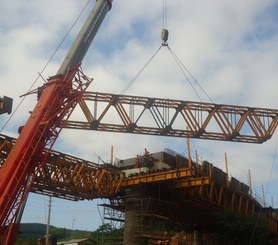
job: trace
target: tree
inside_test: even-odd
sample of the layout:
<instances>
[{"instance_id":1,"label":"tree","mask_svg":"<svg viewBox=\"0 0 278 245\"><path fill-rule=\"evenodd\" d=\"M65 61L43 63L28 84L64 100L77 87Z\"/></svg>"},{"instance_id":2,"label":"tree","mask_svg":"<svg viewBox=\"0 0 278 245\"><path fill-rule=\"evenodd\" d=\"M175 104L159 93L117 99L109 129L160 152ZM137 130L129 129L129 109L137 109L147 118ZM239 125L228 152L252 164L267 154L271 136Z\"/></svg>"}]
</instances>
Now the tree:
<instances>
[{"instance_id":1,"label":"tree","mask_svg":"<svg viewBox=\"0 0 278 245\"><path fill-rule=\"evenodd\" d=\"M232 244L241 245L250 244L251 238L252 236L252 245L263 244L267 245L271 243L269 236L270 236L268 229L267 221L262 217L258 217L258 215L244 215L236 213L231 207L224 210L224 212L218 213L215 216L217 230L228 240L232 242Z\"/></svg>"},{"instance_id":2,"label":"tree","mask_svg":"<svg viewBox=\"0 0 278 245\"><path fill-rule=\"evenodd\" d=\"M118 239L123 237L123 229L119 229L113 228L110 224L106 223L99 226L99 227L96 231L92 233L92 238L96 243L97 244L103 244L105 240L106 241L110 240Z\"/></svg>"}]
</instances>

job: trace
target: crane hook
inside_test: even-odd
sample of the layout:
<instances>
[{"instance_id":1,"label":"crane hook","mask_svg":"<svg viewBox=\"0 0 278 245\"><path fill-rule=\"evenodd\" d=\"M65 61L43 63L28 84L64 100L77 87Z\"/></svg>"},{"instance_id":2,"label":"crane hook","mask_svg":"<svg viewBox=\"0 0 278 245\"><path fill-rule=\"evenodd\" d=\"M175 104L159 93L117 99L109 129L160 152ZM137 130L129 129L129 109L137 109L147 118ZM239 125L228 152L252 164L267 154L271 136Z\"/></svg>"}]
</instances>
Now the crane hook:
<instances>
[{"instance_id":1,"label":"crane hook","mask_svg":"<svg viewBox=\"0 0 278 245\"><path fill-rule=\"evenodd\" d=\"M169 31L167 29L163 28L161 32L162 44L162 46L168 46L167 40L168 42Z\"/></svg>"}]
</instances>

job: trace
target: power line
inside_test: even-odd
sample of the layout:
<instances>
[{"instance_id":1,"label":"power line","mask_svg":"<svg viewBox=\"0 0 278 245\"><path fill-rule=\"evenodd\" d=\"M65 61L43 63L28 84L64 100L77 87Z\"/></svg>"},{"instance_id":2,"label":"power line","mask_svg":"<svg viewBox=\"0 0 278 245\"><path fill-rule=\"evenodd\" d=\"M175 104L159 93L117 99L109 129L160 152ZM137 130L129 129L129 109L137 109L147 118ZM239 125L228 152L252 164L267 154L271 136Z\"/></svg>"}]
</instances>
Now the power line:
<instances>
[{"instance_id":1,"label":"power line","mask_svg":"<svg viewBox=\"0 0 278 245\"><path fill-rule=\"evenodd\" d=\"M269 185L272 175L276 159L277 153L278 143L278 139L277 139L274 152L273 157L272 165L271 168L269 178L267 184L266 192L268 192ZM257 216L257 217L254 229L253 230L252 234L250 238L249 245L251 245L253 239L258 223L262 210L262 208L261 208Z\"/></svg>"}]
</instances>

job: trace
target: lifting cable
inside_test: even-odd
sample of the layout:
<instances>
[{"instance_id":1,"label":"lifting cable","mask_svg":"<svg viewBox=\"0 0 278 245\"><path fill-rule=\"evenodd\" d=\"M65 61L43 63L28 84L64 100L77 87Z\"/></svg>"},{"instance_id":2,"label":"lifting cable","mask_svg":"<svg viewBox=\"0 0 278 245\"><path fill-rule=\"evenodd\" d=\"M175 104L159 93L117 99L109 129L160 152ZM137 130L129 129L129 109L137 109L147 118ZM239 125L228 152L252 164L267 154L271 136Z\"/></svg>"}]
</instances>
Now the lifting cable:
<instances>
[{"instance_id":1,"label":"lifting cable","mask_svg":"<svg viewBox=\"0 0 278 245\"><path fill-rule=\"evenodd\" d=\"M120 94L123 95L125 94L127 90L131 87L138 77L142 74L145 69L153 59L160 50L162 46L162 44L155 52L142 68L140 70L132 79L122 91Z\"/></svg>"},{"instance_id":2,"label":"lifting cable","mask_svg":"<svg viewBox=\"0 0 278 245\"><path fill-rule=\"evenodd\" d=\"M167 0L161 0L163 1L162 8L162 29L161 34L162 42L162 46L168 46L168 42L167 44L169 33L167 29Z\"/></svg>"},{"instance_id":3,"label":"lifting cable","mask_svg":"<svg viewBox=\"0 0 278 245\"><path fill-rule=\"evenodd\" d=\"M190 78L186 75L185 70L188 73L191 78L198 86L204 93L212 103L214 103L210 96L208 94L202 87L198 82L194 76L192 74L181 61L168 45L167 46L167 47L171 54L173 58L181 70L185 77L188 81L190 85L196 94L199 100L202 102L202 101L199 95L191 82Z\"/></svg>"},{"instance_id":4,"label":"lifting cable","mask_svg":"<svg viewBox=\"0 0 278 245\"><path fill-rule=\"evenodd\" d=\"M201 86L190 72L181 61L177 56L172 50L169 46L167 42L168 40L169 33L167 29L167 0L163 0L163 11L162 9L163 15L163 28L161 34L162 41L162 45L167 47L178 66L185 77L196 94L199 100L202 101L196 90L191 82L189 77L186 75L185 71L188 73L191 78L199 87L201 89L211 102L213 102L211 98L210 97Z\"/></svg>"},{"instance_id":5,"label":"lifting cable","mask_svg":"<svg viewBox=\"0 0 278 245\"><path fill-rule=\"evenodd\" d=\"M131 80L122 91L120 94L122 95L126 93L128 89L132 86L138 77L142 74L145 69L153 59L156 55L161 49L162 46L167 46L168 35L167 24L167 0L161 0L163 1L162 8L162 24L163 28L161 33L162 43L158 49L156 51L151 57L139 71Z\"/></svg>"},{"instance_id":6,"label":"lifting cable","mask_svg":"<svg viewBox=\"0 0 278 245\"><path fill-rule=\"evenodd\" d=\"M167 29L167 0L162 0L163 2L162 11L163 21L162 19L163 23L162 22L163 26L162 24L163 28L163 29Z\"/></svg>"},{"instance_id":7,"label":"lifting cable","mask_svg":"<svg viewBox=\"0 0 278 245\"><path fill-rule=\"evenodd\" d=\"M175 62L188 82L195 93L199 100L200 101L202 102L202 100L198 93L196 89L193 85L191 81L193 80L197 85L203 92L212 103L214 103L210 96L208 94L202 87L198 82L197 80L181 61L178 57L169 46L168 43L169 32L167 29L167 0L161 0L163 1L162 6L162 25L163 27L161 33L161 37L162 41L161 45L158 49L141 69L126 86L121 93L121 95L125 94L129 88L133 85L137 78L142 74L144 70L149 64L161 48L162 46L166 46L167 47Z\"/></svg>"},{"instance_id":8,"label":"lifting cable","mask_svg":"<svg viewBox=\"0 0 278 245\"><path fill-rule=\"evenodd\" d=\"M42 75L42 74L48 66L51 61L54 57L64 42L67 37L74 27L87 7L91 1L92 0L88 0L87 2L75 20L57 47L46 63L45 65L39 73L38 71L38 75L31 86L28 91L25 95L29 93ZM8 124L23 102L25 100L26 96L23 96L19 103L14 110L0 130L0 133L3 133L2 132Z\"/></svg>"},{"instance_id":9,"label":"lifting cable","mask_svg":"<svg viewBox=\"0 0 278 245\"><path fill-rule=\"evenodd\" d=\"M178 57L172 50L169 46L167 42L169 34L168 30L167 29L167 0L163 0L163 28L161 34L162 41L162 45L167 47L174 60L187 80L192 88L196 94L199 100L202 101L201 98L194 87L190 80L190 78L195 82L208 98L211 102L213 102L209 95L206 92L201 86L195 78L185 66ZM186 71L189 75L189 77L188 77L186 74Z\"/></svg>"}]
</instances>

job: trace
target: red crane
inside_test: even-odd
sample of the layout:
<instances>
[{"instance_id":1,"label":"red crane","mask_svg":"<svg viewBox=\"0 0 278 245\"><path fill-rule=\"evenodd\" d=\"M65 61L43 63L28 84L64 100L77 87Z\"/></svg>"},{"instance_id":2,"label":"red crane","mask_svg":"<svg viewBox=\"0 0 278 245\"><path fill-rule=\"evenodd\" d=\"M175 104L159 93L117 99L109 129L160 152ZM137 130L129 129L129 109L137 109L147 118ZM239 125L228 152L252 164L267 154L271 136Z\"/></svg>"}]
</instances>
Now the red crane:
<instances>
[{"instance_id":1,"label":"red crane","mask_svg":"<svg viewBox=\"0 0 278 245\"><path fill-rule=\"evenodd\" d=\"M20 217L20 208L24 202L35 177L45 162L51 149L60 133L62 127L87 129L145 134L162 135L181 137L185 136L212 139L261 143L268 139L274 132L278 123L277 110L271 110L202 103L195 103L172 100L165 101L161 99L102 94L83 94L92 80L83 74L79 67L93 39L107 13L112 8L112 0L97 0L95 5L55 76L49 78L43 87L38 90L39 99L27 122L21 131L18 139L0 171L0 244L14 244L19 227ZM85 100L91 100L98 97L100 101L108 103L101 115L96 119L88 109ZM101 121L105 114L112 106L116 108L124 124L115 126ZM86 111L85 115L88 122L71 122L67 121L76 106L80 101L82 111ZM158 127L144 127L139 124L142 114L149 109ZM123 106L127 104L135 105L134 101L141 107L141 111L136 120L131 119ZM174 122L179 115L190 128L186 131L173 128ZM160 112L160 108L164 108L166 102L167 108L174 111L171 121L166 122ZM218 124L221 132L209 132L207 127L213 118ZM245 123L248 123L254 135L241 135L240 131ZM205 117L204 121L198 119L203 112Z\"/></svg>"},{"instance_id":2,"label":"red crane","mask_svg":"<svg viewBox=\"0 0 278 245\"><path fill-rule=\"evenodd\" d=\"M61 130L58 126L62 120L66 120L71 114L73 110L82 97L83 93L90 84L92 80L85 76L79 68L81 63L101 24L107 13L112 8L112 0L98 0L94 6L83 26L55 76L49 78L42 88L38 91L40 95L38 102L30 115L4 165L0 171L0 212L0 240L1 244L14 244L19 227L17 218L19 214L19 210L29 191L34 178L37 172L45 162L49 152L56 140ZM44 149L49 150L44 153Z\"/></svg>"}]
</instances>

